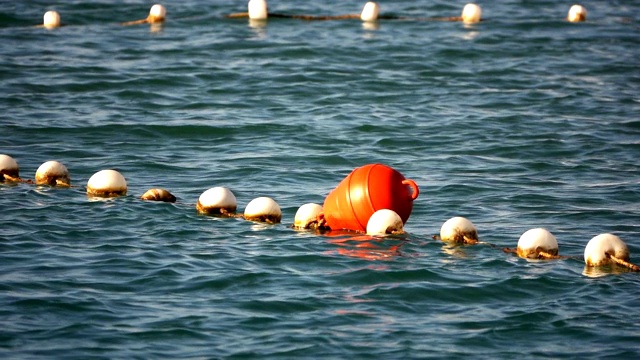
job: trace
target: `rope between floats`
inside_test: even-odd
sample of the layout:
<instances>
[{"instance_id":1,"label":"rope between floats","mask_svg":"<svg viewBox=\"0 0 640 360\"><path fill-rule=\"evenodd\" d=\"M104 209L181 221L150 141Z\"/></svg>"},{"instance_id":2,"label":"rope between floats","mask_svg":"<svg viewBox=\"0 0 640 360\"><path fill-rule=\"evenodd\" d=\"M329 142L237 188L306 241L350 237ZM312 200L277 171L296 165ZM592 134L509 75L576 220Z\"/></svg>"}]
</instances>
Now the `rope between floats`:
<instances>
[{"instance_id":1,"label":"rope between floats","mask_svg":"<svg viewBox=\"0 0 640 360\"><path fill-rule=\"evenodd\" d=\"M621 265L630 269L637 272L640 272L640 266L631 263L625 260L618 258L613 255L606 253L605 255L617 264Z\"/></svg>"}]
</instances>

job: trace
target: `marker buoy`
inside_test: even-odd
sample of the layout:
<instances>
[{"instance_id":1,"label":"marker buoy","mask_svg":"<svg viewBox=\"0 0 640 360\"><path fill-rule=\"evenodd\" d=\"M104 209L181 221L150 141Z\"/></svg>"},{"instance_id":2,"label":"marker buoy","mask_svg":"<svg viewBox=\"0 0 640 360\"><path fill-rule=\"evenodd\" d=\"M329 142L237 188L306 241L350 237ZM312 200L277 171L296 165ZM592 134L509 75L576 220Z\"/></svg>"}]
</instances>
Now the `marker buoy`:
<instances>
[{"instance_id":1,"label":"marker buoy","mask_svg":"<svg viewBox=\"0 0 640 360\"><path fill-rule=\"evenodd\" d=\"M266 0L250 0L248 3L248 17L253 20L266 20L268 17L268 8Z\"/></svg>"},{"instance_id":2,"label":"marker buoy","mask_svg":"<svg viewBox=\"0 0 640 360\"><path fill-rule=\"evenodd\" d=\"M51 10L45 13L43 17L43 27L47 28L48 29L56 28L61 26L61 19L59 13L55 11Z\"/></svg>"},{"instance_id":3,"label":"marker buoy","mask_svg":"<svg viewBox=\"0 0 640 360\"><path fill-rule=\"evenodd\" d=\"M164 22L166 17L166 9L163 5L159 4L154 4L151 8L149 14L147 18L147 22L151 24Z\"/></svg>"},{"instance_id":4,"label":"marker buoy","mask_svg":"<svg viewBox=\"0 0 640 360\"><path fill-rule=\"evenodd\" d=\"M318 215L322 213L322 206L318 204L312 203L308 203L301 206L297 211L295 215L294 221L293 228L298 229L313 229L318 227Z\"/></svg>"},{"instance_id":5,"label":"marker buoy","mask_svg":"<svg viewBox=\"0 0 640 360\"><path fill-rule=\"evenodd\" d=\"M196 208L199 213L206 214L229 215L235 214L237 207L237 203L235 195L227 188L223 187L215 187L207 190L200 196L196 205Z\"/></svg>"},{"instance_id":6,"label":"marker buoy","mask_svg":"<svg viewBox=\"0 0 640 360\"><path fill-rule=\"evenodd\" d=\"M122 23L120 24L126 26L130 25L145 24L145 23L152 24L160 24L165 22L166 16L166 9L163 5L159 4L154 4L151 8L148 15L145 19L136 20Z\"/></svg>"},{"instance_id":7,"label":"marker buoy","mask_svg":"<svg viewBox=\"0 0 640 360\"><path fill-rule=\"evenodd\" d=\"M19 174L19 167L17 163L10 155L0 154L0 183L5 181L10 182L15 182L20 181Z\"/></svg>"},{"instance_id":8,"label":"marker buoy","mask_svg":"<svg viewBox=\"0 0 640 360\"><path fill-rule=\"evenodd\" d=\"M419 195L418 185L412 180L407 179L399 172L385 165L379 164L370 164L354 169L325 199L323 207L323 215L327 226L333 230L346 229L344 230L364 231L371 215L377 210L388 209L395 211L401 218L404 224L408 219L412 210L413 202Z\"/></svg>"},{"instance_id":9,"label":"marker buoy","mask_svg":"<svg viewBox=\"0 0 640 360\"><path fill-rule=\"evenodd\" d=\"M141 197L142 200L153 201L172 202L176 202L176 197L168 191L164 189L160 188L153 188L146 191Z\"/></svg>"},{"instance_id":10,"label":"marker buoy","mask_svg":"<svg viewBox=\"0 0 640 360\"><path fill-rule=\"evenodd\" d=\"M127 189L127 184L125 178L118 171L112 170L102 170L92 175L87 184L87 194L100 197L112 197L126 195Z\"/></svg>"},{"instance_id":11,"label":"marker buoy","mask_svg":"<svg viewBox=\"0 0 640 360\"><path fill-rule=\"evenodd\" d=\"M587 266L593 267L597 267L615 263L629 268L635 271L640 271L640 267L636 265L629 263L629 251L626 243L617 236L608 233L604 233L594 237L590 240L585 248L584 255L584 259Z\"/></svg>"},{"instance_id":12,"label":"marker buoy","mask_svg":"<svg viewBox=\"0 0 640 360\"><path fill-rule=\"evenodd\" d=\"M370 2L367 2L363 8L362 13L361 11L360 19L365 22L374 22L378 20L378 18L380 11L380 6L375 2Z\"/></svg>"},{"instance_id":13,"label":"marker buoy","mask_svg":"<svg viewBox=\"0 0 640 360\"><path fill-rule=\"evenodd\" d=\"M469 244L475 244L479 241L476 227L471 221L463 217L453 217L448 220L441 226L440 235L440 239L443 241L452 242L460 244L466 243Z\"/></svg>"},{"instance_id":14,"label":"marker buoy","mask_svg":"<svg viewBox=\"0 0 640 360\"><path fill-rule=\"evenodd\" d=\"M533 259L548 258L556 258L558 254L558 244L556 238L548 230L541 228L534 228L536 229L531 229L522 234L518 242L516 253L520 257Z\"/></svg>"},{"instance_id":15,"label":"marker buoy","mask_svg":"<svg viewBox=\"0 0 640 360\"><path fill-rule=\"evenodd\" d=\"M244 213L244 217L246 220L272 223L280 223L282 215L279 205L272 199L268 197L260 197L252 200L246 207Z\"/></svg>"},{"instance_id":16,"label":"marker buoy","mask_svg":"<svg viewBox=\"0 0 640 360\"><path fill-rule=\"evenodd\" d=\"M464 6L461 16L462 21L465 23L477 23L481 21L482 10L477 4L469 3Z\"/></svg>"},{"instance_id":17,"label":"marker buoy","mask_svg":"<svg viewBox=\"0 0 640 360\"><path fill-rule=\"evenodd\" d=\"M403 228L404 224L400 216L395 211L387 209L382 209L373 213L367 224L366 230L366 234L373 236L378 235L399 234L404 232Z\"/></svg>"},{"instance_id":18,"label":"marker buoy","mask_svg":"<svg viewBox=\"0 0 640 360\"><path fill-rule=\"evenodd\" d=\"M67 169L64 165L59 162L55 161L47 161L40 166L37 170L35 176L35 181L37 185L66 186L70 186L70 178L69 173Z\"/></svg>"},{"instance_id":19,"label":"marker buoy","mask_svg":"<svg viewBox=\"0 0 640 360\"><path fill-rule=\"evenodd\" d=\"M587 13L587 9L580 5L575 5L571 6L568 13L567 20L570 22L581 22L586 21Z\"/></svg>"}]
</instances>

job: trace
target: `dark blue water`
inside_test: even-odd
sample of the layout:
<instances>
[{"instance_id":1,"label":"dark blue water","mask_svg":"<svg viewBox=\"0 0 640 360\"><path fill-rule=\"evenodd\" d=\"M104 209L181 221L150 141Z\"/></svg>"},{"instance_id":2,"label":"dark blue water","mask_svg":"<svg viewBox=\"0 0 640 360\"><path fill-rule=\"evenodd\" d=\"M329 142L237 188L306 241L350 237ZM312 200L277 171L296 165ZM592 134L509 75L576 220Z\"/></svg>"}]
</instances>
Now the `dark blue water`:
<instances>
[{"instance_id":1,"label":"dark blue water","mask_svg":"<svg viewBox=\"0 0 640 360\"><path fill-rule=\"evenodd\" d=\"M4 358L477 358L635 358L640 356L640 276L619 268L585 269L581 254L590 238L611 231L628 243L632 262L640 262L640 204L640 3L636 1L582 2L589 12L587 23L573 24L563 21L571 3L503 1L482 4L486 21L476 25L422 21L382 21L372 29L357 21L309 22L274 18L261 27L242 19L225 19L223 15L245 10L245 2L199 1L167 2L168 20L164 27L121 27L116 23L146 17L151 2L65 1L55 5L67 26L51 31L35 27L51 4L43 1L0 2L0 152L16 158L23 178L32 178L40 164L55 159L67 165L75 188L61 189L22 184L0 186L0 355ZM402 236L383 239L320 235L290 229L297 208L307 202L319 202L356 167L377 162L387 164L419 184L421 192ZM454 247L432 239L444 221L454 216L466 216L477 226L481 240L502 247L515 247L521 234L532 227L545 227L557 237L564 260L526 261L485 245ZM217 185L231 188L242 210L251 199L268 195L283 209L283 224L269 225L197 215L194 205L202 192ZM458 16L464 3L419 0L381 3L383 13L411 17ZM118 169L130 185L127 197L95 201L84 194L88 178L101 169ZM270 1L272 12L326 15L358 13L365 2L293 3ZM143 202L137 198L151 187L166 187L179 198L175 204Z\"/></svg>"}]
</instances>

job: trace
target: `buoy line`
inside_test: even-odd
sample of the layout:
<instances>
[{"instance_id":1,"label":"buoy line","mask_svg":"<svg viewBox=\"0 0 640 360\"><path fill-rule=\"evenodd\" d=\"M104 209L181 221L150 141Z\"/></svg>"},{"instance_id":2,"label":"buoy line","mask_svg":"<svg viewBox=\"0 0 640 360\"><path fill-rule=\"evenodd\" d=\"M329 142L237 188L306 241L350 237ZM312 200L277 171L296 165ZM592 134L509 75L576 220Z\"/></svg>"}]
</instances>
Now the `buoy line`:
<instances>
[{"instance_id":1,"label":"buoy line","mask_svg":"<svg viewBox=\"0 0 640 360\"><path fill-rule=\"evenodd\" d=\"M149 23L147 24L160 24L165 22L166 16L166 9L163 5L159 4L154 4L151 8L147 17L143 19L125 22L121 23L121 25L126 26Z\"/></svg>"},{"instance_id":2,"label":"buoy line","mask_svg":"<svg viewBox=\"0 0 640 360\"><path fill-rule=\"evenodd\" d=\"M467 4L463 10L462 15L458 17L415 18L392 15L380 15L380 4L370 1L365 4L361 13L357 14L327 15L322 16L310 15L300 15L269 12L267 4L265 0L250 0L248 4L248 11L229 14L224 17L230 18L248 18L252 20L266 20L269 18L280 18L297 19L311 21L346 20L358 19L364 22L375 22L379 20L429 20L452 21L461 21L471 23L480 21L481 10L479 6L475 4Z\"/></svg>"},{"instance_id":3,"label":"buoy line","mask_svg":"<svg viewBox=\"0 0 640 360\"><path fill-rule=\"evenodd\" d=\"M424 18L421 20L434 21L445 21L462 22L466 24L470 24L477 23L483 21L482 16L482 11L481 7L476 4L472 3L467 3L464 7L460 16L456 17L436 17Z\"/></svg>"},{"instance_id":4,"label":"buoy line","mask_svg":"<svg viewBox=\"0 0 640 360\"><path fill-rule=\"evenodd\" d=\"M315 231L320 234L365 234L370 237L390 236L404 234L404 224L411 214L413 201L419 196L419 188L415 182L406 178L394 169L382 164L370 164L355 169L346 177L326 196L324 205L312 203L304 204L297 210L292 228L304 231ZM248 221L276 224L282 222L282 212L278 203L270 197L261 196L250 201L242 214L237 214L237 201L235 195L226 187L215 187L202 192L195 206L199 214L225 217L242 218ZM47 161L37 169L34 180L20 178L18 162L9 155L0 154L0 183L22 183L56 187L71 187L71 180L67 167L57 161ZM628 246L616 235L605 233L592 238L585 247L584 260L587 267L598 267L618 265L639 273L640 266L630 263ZM535 228L526 231L520 238L516 249L501 248L502 252L514 254L525 259L564 259L577 257L559 255L557 239L545 228ZM479 240L478 232L474 224L464 217L456 216L444 222L438 235L433 235L434 239L459 245L488 245L495 249L500 247ZM88 197L118 197L127 195L127 181L117 170L107 169L99 171L90 177L87 183L86 192ZM151 201L176 202L176 197L164 188L151 188L141 196L140 200Z\"/></svg>"},{"instance_id":5,"label":"buoy line","mask_svg":"<svg viewBox=\"0 0 640 360\"><path fill-rule=\"evenodd\" d=\"M349 20L358 19L366 23L374 23L380 20L441 21L460 22L467 24L473 24L484 21L481 7L474 3L469 3L464 6L460 16L436 17L414 17L380 14L380 4L370 1L365 4L360 14L324 15L301 15L269 12L266 0L249 0L246 12L231 13L222 17L227 18L247 18L251 20L264 21L270 18L279 18L296 19L310 21ZM160 25L165 23L167 11L162 4L154 4L151 8L147 17L143 19L121 22L120 25L126 26L142 24ZM37 26L51 30L63 26L60 14L54 10L48 10L43 17L43 23ZM571 6L565 19L570 22L585 22L587 17L587 11L584 6L576 4Z\"/></svg>"}]
</instances>

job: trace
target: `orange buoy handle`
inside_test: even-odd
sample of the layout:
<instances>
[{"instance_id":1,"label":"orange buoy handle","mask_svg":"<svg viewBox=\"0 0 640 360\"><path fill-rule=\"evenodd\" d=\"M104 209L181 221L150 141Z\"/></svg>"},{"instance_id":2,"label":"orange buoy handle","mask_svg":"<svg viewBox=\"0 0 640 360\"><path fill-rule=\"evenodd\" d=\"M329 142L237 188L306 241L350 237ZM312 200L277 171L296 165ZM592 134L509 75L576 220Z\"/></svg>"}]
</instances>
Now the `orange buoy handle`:
<instances>
[{"instance_id":1,"label":"orange buoy handle","mask_svg":"<svg viewBox=\"0 0 640 360\"><path fill-rule=\"evenodd\" d=\"M419 195L419 189L417 185L414 181L409 179L406 179L402 181L402 184L406 185L410 187L412 191L411 198L411 200L415 200Z\"/></svg>"}]
</instances>

